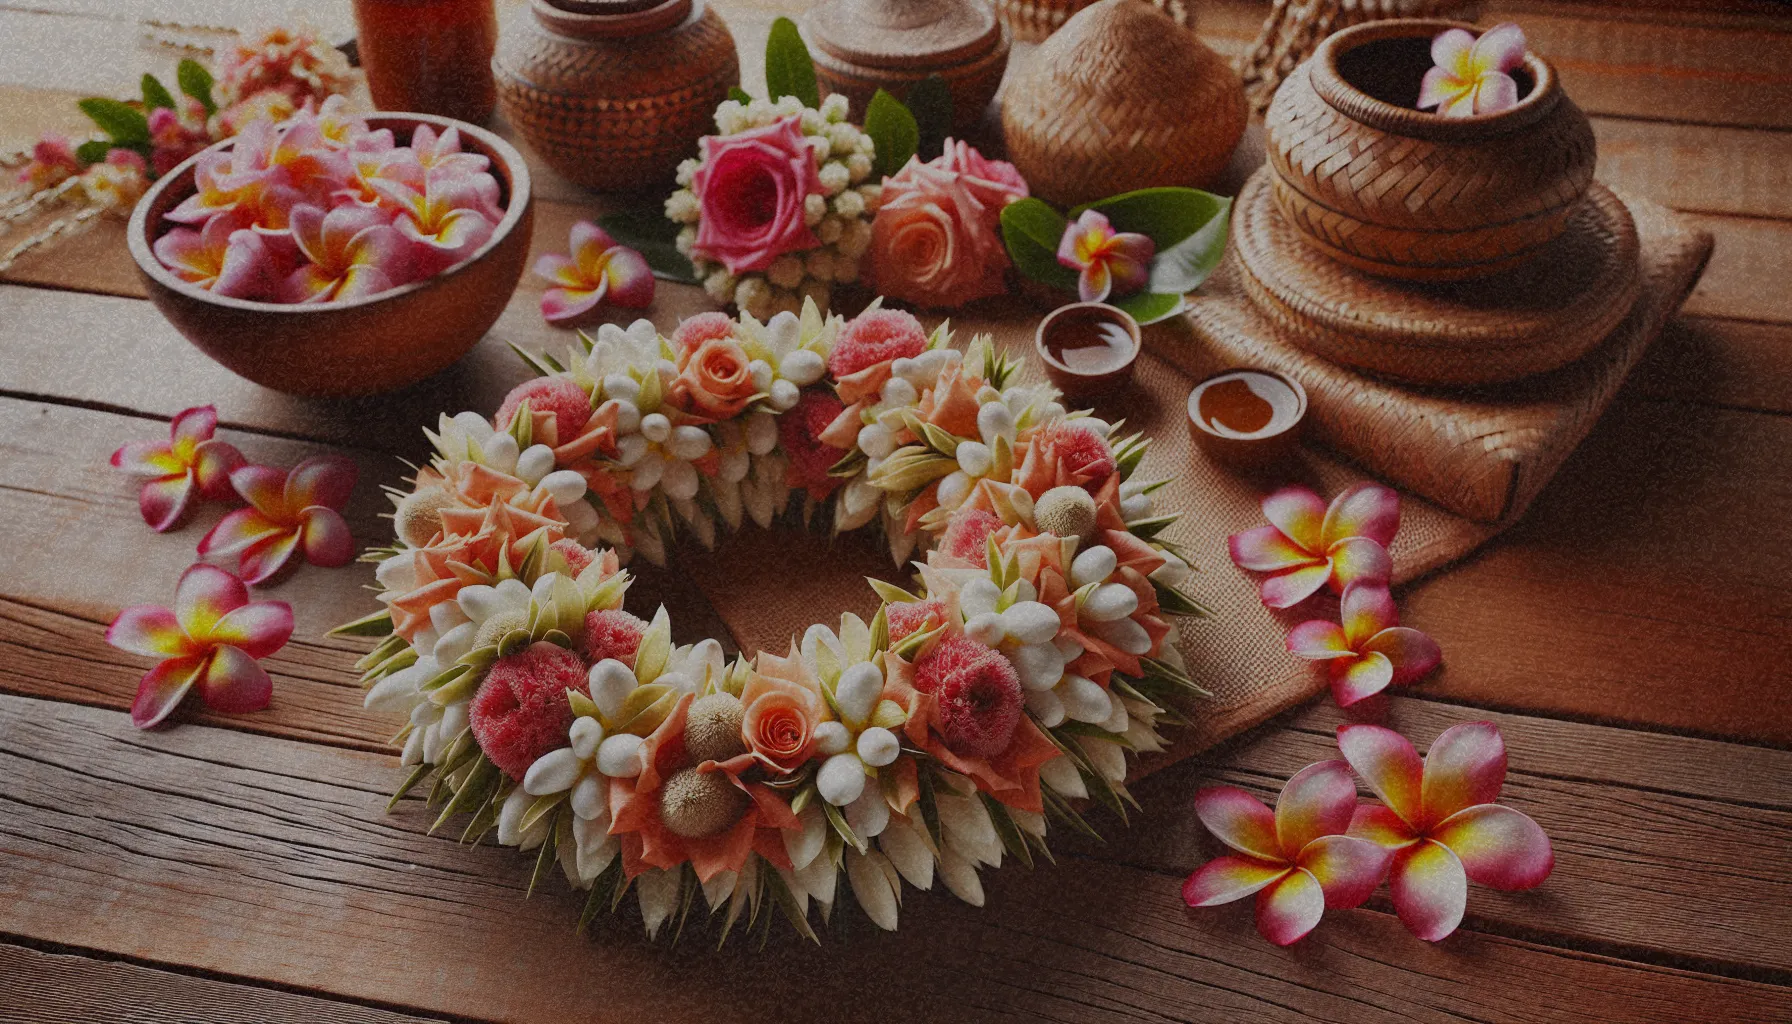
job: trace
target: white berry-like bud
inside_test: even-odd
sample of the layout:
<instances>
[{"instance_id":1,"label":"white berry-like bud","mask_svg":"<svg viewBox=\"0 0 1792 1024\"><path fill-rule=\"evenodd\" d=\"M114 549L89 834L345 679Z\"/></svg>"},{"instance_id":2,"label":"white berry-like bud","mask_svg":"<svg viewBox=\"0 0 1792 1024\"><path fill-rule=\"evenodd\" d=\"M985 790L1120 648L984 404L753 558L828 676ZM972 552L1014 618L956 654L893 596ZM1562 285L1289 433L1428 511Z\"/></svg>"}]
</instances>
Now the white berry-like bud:
<instances>
[{"instance_id":1,"label":"white berry-like bud","mask_svg":"<svg viewBox=\"0 0 1792 1024\"><path fill-rule=\"evenodd\" d=\"M605 775L617 778L631 778L640 774L643 767L641 762L642 738L632 734L624 733L607 737L599 744L597 758L598 770Z\"/></svg>"},{"instance_id":2,"label":"white berry-like bud","mask_svg":"<svg viewBox=\"0 0 1792 1024\"><path fill-rule=\"evenodd\" d=\"M869 719L883 688L883 676L877 666L868 662L861 662L847 668L842 674L835 687L835 698L843 718L854 725L862 723Z\"/></svg>"},{"instance_id":3,"label":"white berry-like bud","mask_svg":"<svg viewBox=\"0 0 1792 1024\"><path fill-rule=\"evenodd\" d=\"M484 456L484 463L491 468L507 474L513 471L520 453L518 445L514 437L507 433L496 433L481 443L481 449Z\"/></svg>"},{"instance_id":4,"label":"white berry-like bud","mask_svg":"<svg viewBox=\"0 0 1792 1024\"><path fill-rule=\"evenodd\" d=\"M940 480L936 496L941 507L950 509L959 506L967 499L976 482L962 470L956 470Z\"/></svg>"},{"instance_id":5,"label":"white berry-like bud","mask_svg":"<svg viewBox=\"0 0 1792 1024\"><path fill-rule=\"evenodd\" d=\"M1013 413L1004 405L998 403L984 404L978 411L978 424L979 432L986 444L993 445L997 437L1003 437L1011 442L1015 439L1016 429Z\"/></svg>"},{"instance_id":6,"label":"white berry-like bud","mask_svg":"<svg viewBox=\"0 0 1792 1024\"><path fill-rule=\"evenodd\" d=\"M976 441L960 442L956 454L959 469L971 477L981 477L987 475L993 466L993 456L988 446Z\"/></svg>"},{"instance_id":7,"label":"white berry-like bud","mask_svg":"<svg viewBox=\"0 0 1792 1024\"><path fill-rule=\"evenodd\" d=\"M850 731L842 722L830 720L818 724L814 731L814 742L817 751L825 755L838 754L848 749L852 740Z\"/></svg>"},{"instance_id":8,"label":"white berry-like bud","mask_svg":"<svg viewBox=\"0 0 1792 1024\"><path fill-rule=\"evenodd\" d=\"M1112 549L1104 545L1097 545L1088 548L1079 553L1073 561L1071 574L1073 585L1079 588L1092 583L1106 580L1117 569L1117 557Z\"/></svg>"},{"instance_id":9,"label":"white berry-like bud","mask_svg":"<svg viewBox=\"0 0 1792 1024\"><path fill-rule=\"evenodd\" d=\"M864 763L873 767L883 767L893 762L900 753L900 742L893 732L886 728L874 726L865 730L859 735L856 745L857 754Z\"/></svg>"},{"instance_id":10,"label":"white berry-like bud","mask_svg":"<svg viewBox=\"0 0 1792 1024\"><path fill-rule=\"evenodd\" d=\"M770 401L773 407L780 411L786 411L793 407L800 398L800 390L794 382L784 379L780 379L773 382L769 390Z\"/></svg>"},{"instance_id":11,"label":"white berry-like bud","mask_svg":"<svg viewBox=\"0 0 1792 1024\"><path fill-rule=\"evenodd\" d=\"M916 388L907 381L899 377L893 377L884 384L880 394L881 399L884 404L897 406L907 406L916 403L919 398Z\"/></svg>"},{"instance_id":12,"label":"white berry-like bud","mask_svg":"<svg viewBox=\"0 0 1792 1024\"><path fill-rule=\"evenodd\" d=\"M540 482L542 478L554 470L555 460L553 450L544 444L533 444L519 455L516 468L516 475L532 486Z\"/></svg>"},{"instance_id":13,"label":"white berry-like bud","mask_svg":"<svg viewBox=\"0 0 1792 1024\"><path fill-rule=\"evenodd\" d=\"M690 462L674 460L666 461L659 483L669 498L681 501L689 500L695 497L699 490L700 484L699 476L695 468Z\"/></svg>"},{"instance_id":14,"label":"white berry-like bud","mask_svg":"<svg viewBox=\"0 0 1792 1024\"><path fill-rule=\"evenodd\" d=\"M1016 603L1001 613L1003 625L1007 636L1022 644L1048 644L1059 630L1060 624L1058 614L1052 607L1037 601L1022 601Z\"/></svg>"},{"instance_id":15,"label":"white berry-like bud","mask_svg":"<svg viewBox=\"0 0 1792 1024\"><path fill-rule=\"evenodd\" d=\"M1067 717L1076 721L1098 724L1108 718L1111 712L1111 706L1106 691L1097 683L1081 675L1067 674L1054 691L1062 703Z\"/></svg>"},{"instance_id":16,"label":"white berry-like bud","mask_svg":"<svg viewBox=\"0 0 1792 1024\"><path fill-rule=\"evenodd\" d=\"M546 475L540 482L540 487L560 505L565 506L577 501L585 495L587 487L585 478L574 470L556 470Z\"/></svg>"},{"instance_id":17,"label":"white berry-like bud","mask_svg":"<svg viewBox=\"0 0 1792 1024\"><path fill-rule=\"evenodd\" d=\"M701 458L709 452L714 444L708 432L701 427L689 425L682 425L673 429L668 446L671 453L681 460L689 461Z\"/></svg>"},{"instance_id":18,"label":"white berry-like bud","mask_svg":"<svg viewBox=\"0 0 1792 1024\"><path fill-rule=\"evenodd\" d=\"M1114 621L1097 623L1091 628L1097 635L1126 653L1138 656L1146 655L1151 650L1152 642L1147 630L1131 618L1123 618Z\"/></svg>"},{"instance_id":19,"label":"white berry-like bud","mask_svg":"<svg viewBox=\"0 0 1792 1024\"><path fill-rule=\"evenodd\" d=\"M633 405L641 392L640 384L627 374L616 373L607 375L602 379L603 393L607 398L617 399Z\"/></svg>"},{"instance_id":20,"label":"white berry-like bud","mask_svg":"<svg viewBox=\"0 0 1792 1024\"><path fill-rule=\"evenodd\" d=\"M597 719L587 716L582 716L575 719L570 730L571 747L575 755L582 760L589 760L596 754L599 746L605 737L604 727Z\"/></svg>"},{"instance_id":21,"label":"white berry-like bud","mask_svg":"<svg viewBox=\"0 0 1792 1024\"><path fill-rule=\"evenodd\" d=\"M650 441L656 443L664 443L670 435L672 426L668 417L661 413L656 412L643 416L640 426L640 433Z\"/></svg>"},{"instance_id":22,"label":"white berry-like bud","mask_svg":"<svg viewBox=\"0 0 1792 1024\"><path fill-rule=\"evenodd\" d=\"M819 380L825 371L825 362L819 353L804 349L799 349L784 356L779 365L779 374L800 387L812 384Z\"/></svg>"},{"instance_id":23,"label":"white berry-like bud","mask_svg":"<svg viewBox=\"0 0 1792 1024\"><path fill-rule=\"evenodd\" d=\"M854 753L840 753L832 756L824 762L816 777L817 790L826 802L837 807L849 804L858 798L864 790L866 778L863 763Z\"/></svg>"},{"instance_id":24,"label":"white berry-like bud","mask_svg":"<svg viewBox=\"0 0 1792 1024\"><path fill-rule=\"evenodd\" d=\"M1094 622L1109 622L1131 616L1138 606L1138 597L1132 589L1120 583L1107 583L1099 586L1088 596L1080 610L1080 616Z\"/></svg>"},{"instance_id":25,"label":"white berry-like bud","mask_svg":"<svg viewBox=\"0 0 1792 1024\"><path fill-rule=\"evenodd\" d=\"M895 434L888 428L873 422L861 428L857 436L857 447L869 457L879 459L886 458L893 453L896 447Z\"/></svg>"},{"instance_id":26,"label":"white berry-like bud","mask_svg":"<svg viewBox=\"0 0 1792 1024\"><path fill-rule=\"evenodd\" d=\"M1014 666L1022 686L1028 690L1049 689L1057 684L1062 677L1066 662L1063 656L1053 644L1024 644L1009 654L1010 661Z\"/></svg>"},{"instance_id":27,"label":"white berry-like bud","mask_svg":"<svg viewBox=\"0 0 1792 1024\"><path fill-rule=\"evenodd\" d=\"M966 622L964 630L966 637L990 647L998 646L1007 636L1002 615L992 612L985 612L974 616Z\"/></svg>"},{"instance_id":28,"label":"white berry-like bud","mask_svg":"<svg viewBox=\"0 0 1792 1024\"><path fill-rule=\"evenodd\" d=\"M616 659L604 659L591 667L588 673L588 691L603 717L614 720L621 712L628 695L637 687L637 681L633 671L629 666Z\"/></svg>"},{"instance_id":29,"label":"white berry-like bud","mask_svg":"<svg viewBox=\"0 0 1792 1024\"><path fill-rule=\"evenodd\" d=\"M764 455L770 452L777 446L778 438L776 419L771 413L758 412L749 415L745 421L744 432L747 449L753 455Z\"/></svg>"}]
</instances>

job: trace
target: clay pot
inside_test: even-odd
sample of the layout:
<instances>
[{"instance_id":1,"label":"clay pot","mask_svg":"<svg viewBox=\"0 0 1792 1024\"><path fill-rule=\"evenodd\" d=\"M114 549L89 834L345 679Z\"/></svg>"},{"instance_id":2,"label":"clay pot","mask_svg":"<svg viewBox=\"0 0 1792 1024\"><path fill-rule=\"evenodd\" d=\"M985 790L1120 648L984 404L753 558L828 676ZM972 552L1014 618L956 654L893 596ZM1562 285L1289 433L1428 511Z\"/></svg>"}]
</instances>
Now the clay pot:
<instances>
[{"instance_id":1,"label":"clay pot","mask_svg":"<svg viewBox=\"0 0 1792 1024\"><path fill-rule=\"evenodd\" d=\"M1559 235L1593 179L1596 157L1595 140L1586 116L1564 95L1552 66L1531 53L1518 73L1521 101L1508 111L1452 119L1414 109L1433 37L1447 28L1475 29L1454 21L1408 19L1367 23L1333 34L1279 89L1266 117L1266 144L1277 206L1308 242L1327 255L1370 273L1403 280L1459 280L1490 275L1523 263Z\"/></svg>"},{"instance_id":2,"label":"clay pot","mask_svg":"<svg viewBox=\"0 0 1792 1024\"><path fill-rule=\"evenodd\" d=\"M574 182L600 191L647 190L667 184L680 161L696 154L698 138L713 131L713 111L739 82L739 64L734 40L720 17L701 0L532 0L527 10L519 9L505 25L493 63L500 107L506 119L541 161Z\"/></svg>"},{"instance_id":3,"label":"clay pot","mask_svg":"<svg viewBox=\"0 0 1792 1024\"><path fill-rule=\"evenodd\" d=\"M1079 13L1042 44L1004 90L1002 121L1008 156L1025 177L1035 195L1063 205L1073 205L1144 187L1207 185L1225 169L1246 125L1247 109L1240 79L1224 59L1145 0L1101 0Z\"/></svg>"},{"instance_id":4,"label":"clay pot","mask_svg":"<svg viewBox=\"0 0 1792 1024\"><path fill-rule=\"evenodd\" d=\"M817 77L824 93L838 93L849 97L851 120L862 121L866 106L879 87L903 101L912 85L936 73L942 77L952 95L953 131L961 136L978 124L994 98L1008 63L1009 37L986 0L827 0L802 14L802 25L811 42Z\"/></svg>"},{"instance_id":5,"label":"clay pot","mask_svg":"<svg viewBox=\"0 0 1792 1024\"><path fill-rule=\"evenodd\" d=\"M236 374L274 390L308 396L333 397L364 395L397 389L430 376L454 363L481 339L504 310L519 281L530 246L534 206L529 173L520 152L487 130L446 118L420 114L375 114L366 118L371 128L390 128L400 143L407 142L415 126L458 127L464 149L487 156L502 190L506 211L490 238L470 260L430 278L360 299L311 305L278 304L217 296L175 276L157 261L151 245L169 227L163 216L194 192L195 155L158 179L134 208L127 229L128 246L151 302L194 346ZM229 148L235 140L226 140L204 151Z\"/></svg>"}]
</instances>

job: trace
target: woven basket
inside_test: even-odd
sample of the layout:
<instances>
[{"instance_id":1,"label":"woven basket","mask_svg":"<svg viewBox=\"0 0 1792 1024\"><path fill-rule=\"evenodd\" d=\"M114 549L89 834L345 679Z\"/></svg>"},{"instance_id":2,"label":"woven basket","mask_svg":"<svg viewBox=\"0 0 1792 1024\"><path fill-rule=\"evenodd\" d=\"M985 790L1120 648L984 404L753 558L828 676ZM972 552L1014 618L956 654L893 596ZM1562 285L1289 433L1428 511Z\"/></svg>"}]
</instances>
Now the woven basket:
<instances>
[{"instance_id":1,"label":"woven basket","mask_svg":"<svg viewBox=\"0 0 1792 1024\"><path fill-rule=\"evenodd\" d=\"M713 130L713 112L740 78L735 42L721 18L701 0L533 0L529 9L519 10L505 27L493 63L502 113L528 147L549 166L575 183L601 191L642 190L668 184L679 161L696 153L697 139Z\"/></svg>"},{"instance_id":2,"label":"woven basket","mask_svg":"<svg viewBox=\"0 0 1792 1024\"><path fill-rule=\"evenodd\" d=\"M1594 176L1595 138L1586 117L1562 92L1554 70L1531 54L1523 72L1532 87L1516 107L1494 114L1452 119L1413 109L1432 37L1446 28L1470 26L1448 21L1410 19L1363 24L1334 35L1280 87L1266 117L1266 149L1278 180L1274 198L1290 221L1325 254L1375 274L1410 280L1459 280L1496 273L1527 260L1559 234Z\"/></svg>"},{"instance_id":3,"label":"woven basket","mask_svg":"<svg viewBox=\"0 0 1792 1024\"><path fill-rule=\"evenodd\" d=\"M1016 41L1039 42L1050 36L1071 17L1091 4L1094 0L995 0L995 10ZM1149 0L1184 29L1195 29L1195 14L1190 0Z\"/></svg>"},{"instance_id":4,"label":"woven basket","mask_svg":"<svg viewBox=\"0 0 1792 1024\"><path fill-rule=\"evenodd\" d=\"M1361 23L1398 18L1451 18L1469 22L1478 19L1478 4L1472 0L1273 0L1270 13L1251 48L1239 58L1239 69L1254 115L1263 115L1280 84L1332 33Z\"/></svg>"},{"instance_id":5,"label":"woven basket","mask_svg":"<svg viewBox=\"0 0 1792 1024\"><path fill-rule=\"evenodd\" d=\"M1286 343L1344 365L1403 382L1433 385L1479 385L1505 382L1555 370L1584 356L1612 332L1632 307L1639 290L1637 233L1625 205L1603 186L1595 183L1568 222L1567 229L1532 263L1497 276L1460 284L1424 285L1386 280L1314 256L1273 203L1269 171L1259 171L1239 194L1232 222L1233 255L1239 266L1237 284Z\"/></svg>"},{"instance_id":6,"label":"woven basket","mask_svg":"<svg viewBox=\"0 0 1792 1024\"><path fill-rule=\"evenodd\" d=\"M1020 170L1035 195L1067 206L1131 190L1154 186L1204 186L1223 172L1244 130L1248 112L1238 76L1221 57L1145 0L1101 0L1073 17L1044 43L1004 89L1002 121L1008 157Z\"/></svg>"},{"instance_id":7,"label":"woven basket","mask_svg":"<svg viewBox=\"0 0 1792 1024\"><path fill-rule=\"evenodd\" d=\"M902 101L915 84L937 73L951 93L953 131L961 136L978 126L994 99L1007 66L1010 49L1009 35L986 0L827 0L802 13L802 28L811 41L817 79L824 92L848 96L852 120L862 121L868 103L880 87Z\"/></svg>"}]
</instances>

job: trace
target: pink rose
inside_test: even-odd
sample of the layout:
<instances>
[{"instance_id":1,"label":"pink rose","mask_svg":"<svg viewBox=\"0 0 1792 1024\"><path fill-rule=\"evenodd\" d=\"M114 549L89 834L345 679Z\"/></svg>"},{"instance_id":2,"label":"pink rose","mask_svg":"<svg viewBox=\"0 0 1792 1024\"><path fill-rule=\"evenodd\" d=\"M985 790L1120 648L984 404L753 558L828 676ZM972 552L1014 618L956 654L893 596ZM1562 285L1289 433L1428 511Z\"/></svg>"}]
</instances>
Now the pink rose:
<instances>
[{"instance_id":1,"label":"pink rose","mask_svg":"<svg viewBox=\"0 0 1792 1024\"><path fill-rule=\"evenodd\" d=\"M701 141L703 162L695 174L692 187L699 201L701 213L693 254L722 263L733 274L764 270L781 255L821 245L805 222L805 197L823 192L813 152L803 136L798 118L792 115L768 126L730 136L705 136Z\"/></svg>"},{"instance_id":2,"label":"pink rose","mask_svg":"<svg viewBox=\"0 0 1792 1024\"><path fill-rule=\"evenodd\" d=\"M987 159L967 144L947 140L942 156L925 164L912 159L898 174L885 180L869 251L869 268L873 286L886 296L930 307L955 307L976 299L1002 293L1009 261L1001 238L1000 215L1006 204L1028 194L1027 186L1012 164Z\"/></svg>"}]
</instances>

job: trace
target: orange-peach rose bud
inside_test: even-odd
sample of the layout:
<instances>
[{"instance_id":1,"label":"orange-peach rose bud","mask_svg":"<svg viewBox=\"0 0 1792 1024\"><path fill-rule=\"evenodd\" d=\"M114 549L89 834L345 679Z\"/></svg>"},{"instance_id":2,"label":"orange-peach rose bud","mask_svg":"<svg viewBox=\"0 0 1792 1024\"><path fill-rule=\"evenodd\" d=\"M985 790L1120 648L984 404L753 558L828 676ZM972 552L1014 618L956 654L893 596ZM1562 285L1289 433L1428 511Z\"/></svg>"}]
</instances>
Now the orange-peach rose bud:
<instances>
[{"instance_id":1,"label":"orange-peach rose bud","mask_svg":"<svg viewBox=\"0 0 1792 1024\"><path fill-rule=\"evenodd\" d=\"M719 420L739 415L756 392L749 368L749 357L738 343L729 338L714 338L679 354L679 376L674 385L674 397L692 411Z\"/></svg>"}]
</instances>

